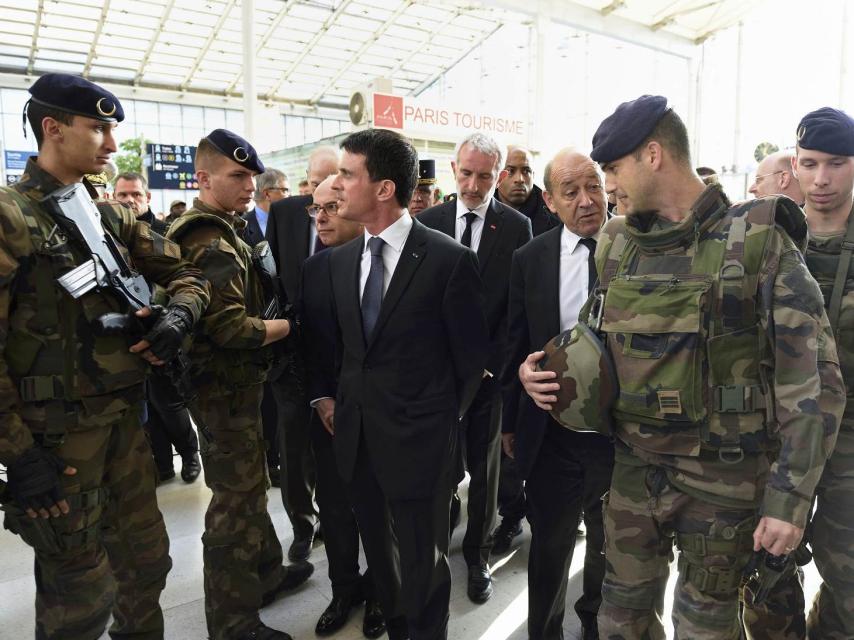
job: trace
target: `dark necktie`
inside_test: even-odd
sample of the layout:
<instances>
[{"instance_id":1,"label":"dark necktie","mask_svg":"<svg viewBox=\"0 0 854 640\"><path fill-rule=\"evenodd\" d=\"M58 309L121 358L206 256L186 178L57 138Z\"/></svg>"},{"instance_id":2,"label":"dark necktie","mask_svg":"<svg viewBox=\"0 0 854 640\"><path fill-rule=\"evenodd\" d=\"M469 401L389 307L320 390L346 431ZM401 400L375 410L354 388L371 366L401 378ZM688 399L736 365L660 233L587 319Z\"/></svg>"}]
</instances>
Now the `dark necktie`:
<instances>
[{"instance_id":1,"label":"dark necktie","mask_svg":"<svg viewBox=\"0 0 854 640\"><path fill-rule=\"evenodd\" d=\"M383 292L384 269L382 257L382 250L385 243L380 237L371 237L368 241L368 248L371 254L371 263L368 276L362 296L361 303L361 309L364 335L366 342L371 337L379 315Z\"/></svg>"},{"instance_id":2,"label":"dark necktie","mask_svg":"<svg viewBox=\"0 0 854 640\"><path fill-rule=\"evenodd\" d=\"M318 253L328 247L323 244L318 234L315 238L313 255Z\"/></svg>"},{"instance_id":3,"label":"dark necktie","mask_svg":"<svg viewBox=\"0 0 854 640\"><path fill-rule=\"evenodd\" d=\"M466 247L471 248L472 227L473 223L477 216L472 210L463 215L466 221L466 226L463 232L461 239L461 244Z\"/></svg>"},{"instance_id":4,"label":"dark necktie","mask_svg":"<svg viewBox=\"0 0 854 640\"><path fill-rule=\"evenodd\" d=\"M595 260L596 240L592 238L581 238L579 242L587 248L589 253L588 258L588 296L593 290L597 281L597 274Z\"/></svg>"}]
</instances>

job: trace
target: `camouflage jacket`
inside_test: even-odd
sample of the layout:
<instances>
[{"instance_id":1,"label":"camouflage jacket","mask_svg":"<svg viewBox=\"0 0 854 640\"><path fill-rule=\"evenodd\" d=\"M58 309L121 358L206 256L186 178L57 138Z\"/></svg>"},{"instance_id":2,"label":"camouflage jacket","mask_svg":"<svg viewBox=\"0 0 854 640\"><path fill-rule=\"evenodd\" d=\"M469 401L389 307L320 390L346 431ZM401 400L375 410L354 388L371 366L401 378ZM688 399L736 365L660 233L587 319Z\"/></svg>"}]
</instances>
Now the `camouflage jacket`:
<instances>
[{"instance_id":1,"label":"camouflage jacket","mask_svg":"<svg viewBox=\"0 0 854 640\"><path fill-rule=\"evenodd\" d=\"M194 384L209 393L227 393L234 389L263 383L271 362L272 350L263 347L267 330L261 318L264 298L260 283L252 266L251 249L237 234L247 223L239 215L215 209L196 198L192 207L170 226L166 236L180 244L184 257L199 267L211 284L211 301L195 331L190 357L192 363L191 374Z\"/></svg>"},{"instance_id":2,"label":"camouflage jacket","mask_svg":"<svg viewBox=\"0 0 854 640\"><path fill-rule=\"evenodd\" d=\"M839 259L846 232L830 235L821 235L811 234L805 256L807 267L818 283L825 301L826 308L830 303ZM847 383L848 399L854 397L854 262L853 260L845 279L838 324L835 336L843 378ZM854 403L850 402L846 405L846 412L854 412ZM852 224L850 215L848 224Z\"/></svg>"},{"instance_id":3,"label":"camouflage jacket","mask_svg":"<svg viewBox=\"0 0 854 640\"><path fill-rule=\"evenodd\" d=\"M55 284L56 278L90 258L88 251L58 233L52 218L38 201L63 185L30 158L22 179L11 188L0 189L0 398L0 462L7 463L33 444L33 434L61 436L81 424L93 426L115 420L118 414L142 399L142 385L147 369L144 360L127 349L140 336L96 337L89 322L107 311L123 311L109 295L95 290L74 301ZM148 224L136 220L130 210L117 204L100 202L98 207L107 230L118 239L126 258L149 280L166 287L172 305L181 306L197 320L208 302L209 286L199 270L181 259L179 247L153 232Z\"/></svg>"},{"instance_id":4,"label":"camouflage jacket","mask_svg":"<svg viewBox=\"0 0 854 640\"><path fill-rule=\"evenodd\" d=\"M614 411L618 457L668 467L670 480L685 491L737 506L762 503L761 513L804 526L814 489L834 444L844 403L844 391L834 342L818 287L808 271L798 246L780 225L781 208L760 199L733 209L718 185L708 185L683 221L673 225L645 216L611 219L604 228L596 253L597 267L606 292L603 328L621 385ZM803 213L786 199L783 210L805 240L806 233ZM767 220L762 224L761 207L766 206Z\"/></svg>"}]
</instances>

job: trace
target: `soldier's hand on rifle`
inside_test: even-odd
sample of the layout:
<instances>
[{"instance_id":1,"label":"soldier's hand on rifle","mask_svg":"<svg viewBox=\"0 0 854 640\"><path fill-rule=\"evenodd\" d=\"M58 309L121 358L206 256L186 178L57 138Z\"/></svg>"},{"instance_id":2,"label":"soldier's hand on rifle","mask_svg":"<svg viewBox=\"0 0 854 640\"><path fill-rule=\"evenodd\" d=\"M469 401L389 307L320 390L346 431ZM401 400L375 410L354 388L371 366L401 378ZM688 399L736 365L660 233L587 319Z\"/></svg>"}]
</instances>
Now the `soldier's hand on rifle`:
<instances>
[{"instance_id":1,"label":"soldier's hand on rifle","mask_svg":"<svg viewBox=\"0 0 854 640\"><path fill-rule=\"evenodd\" d=\"M130 348L131 352L138 353L152 365L161 366L175 358L178 354L185 336L189 333L192 326L192 316L183 307L168 307L157 319L149 332L138 342ZM151 310L148 306L136 312L137 317L143 318L151 316Z\"/></svg>"},{"instance_id":2,"label":"soldier's hand on rifle","mask_svg":"<svg viewBox=\"0 0 854 640\"><path fill-rule=\"evenodd\" d=\"M541 371L537 369L536 363L544 357L545 351L539 351L529 355L519 368L519 378L525 390L538 407L547 411L551 411L551 404L557 402L557 396L550 394L560 389L560 384L546 381L555 379L557 374L552 371Z\"/></svg>"},{"instance_id":3,"label":"soldier's hand on rifle","mask_svg":"<svg viewBox=\"0 0 854 640\"><path fill-rule=\"evenodd\" d=\"M777 556L787 555L793 552L798 546L803 535L804 530L790 523L768 516L763 516L753 534L754 544L754 551L759 551L762 547L772 555Z\"/></svg>"},{"instance_id":4,"label":"soldier's hand on rifle","mask_svg":"<svg viewBox=\"0 0 854 640\"><path fill-rule=\"evenodd\" d=\"M73 475L77 473L76 468L69 466L61 458L47 450L34 446L27 450L9 465L7 471L8 488L16 504L32 518L58 517L69 513L70 509L61 487L60 474Z\"/></svg>"}]
</instances>

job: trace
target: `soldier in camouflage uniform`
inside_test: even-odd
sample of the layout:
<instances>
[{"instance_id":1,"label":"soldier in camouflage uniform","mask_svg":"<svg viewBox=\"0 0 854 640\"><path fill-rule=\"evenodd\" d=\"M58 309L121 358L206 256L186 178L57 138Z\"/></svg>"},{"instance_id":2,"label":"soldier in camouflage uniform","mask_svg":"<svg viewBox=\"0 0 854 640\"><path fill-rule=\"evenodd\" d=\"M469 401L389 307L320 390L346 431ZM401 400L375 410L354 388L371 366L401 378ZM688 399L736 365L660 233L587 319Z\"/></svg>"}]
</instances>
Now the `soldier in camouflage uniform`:
<instances>
[{"instance_id":1,"label":"soldier in camouflage uniform","mask_svg":"<svg viewBox=\"0 0 854 640\"><path fill-rule=\"evenodd\" d=\"M825 468L816 492L816 509L808 530L816 565L823 580L806 624L803 615L804 597L801 579L791 566L763 606L755 607L746 593L744 622L750 640L796 640L806 635L812 640L849 640L854 637L854 482L854 385L854 333L850 327L854 322L854 268L851 261L854 242L854 119L846 113L830 108L822 108L806 115L798 125L796 154L792 162L793 172L805 197L805 208L810 234L806 255L806 265L819 284L836 339L844 379L848 381L848 397L835 448Z\"/></svg>"},{"instance_id":2,"label":"soldier in camouflage uniform","mask_svg":"<svg viewBox=\"0 0 854 640\"><path fill-rule=\"evenodd\" d=\"M205 608L208 630L212 640L285 640L291 636L261 624L258 611L281 592L304 582L314 569L308 562L282 567L282 550L267 509L267 478L260 415L263 384L271 362L271 351L264 347L289 335L290 320L260 318L265 305L264 293L253 265L253 251L238 235L247 222L241 218L254 194L254 176L265 170L251 144L227 130L217 129L200 141L194 161L201 192L191 208L170 226L167 236L179 243L185 256L200 268L212 285L211 301L199 324L190 354L192 380L199 397L189 405L199 428L205 480L213 495L206 514L203 539Z\"/></svg>"},{"instance_id":3,"label":"soldier in camouflage uniform","mask_svg":"<svg viewBox=\"0 0 854 640\"><path fill-rule=\"evenodd\" d=\"M718 184L705 186L691 168L687 130L663 97L645 96L620 106L596 131L591 156L604 166L607 190L625 205L627 216L606 223L595 255L600 278L596 301L604 306L601 327L620 387L612 409L616 439L616 463L606 507L606 573L598 622L601 636L613 640L665 638L661 615L673 546L680 550L673 619L677 638L728 640L739 638L738 587L752 552L764 549L774 555L789 553L800 543L816 484L833 446L845 399L834 341L818 288L805 266L797 244L806 240L805 216L789 199L768 198L732 206ZM548 393L561 385L541 383L555 373L533 371L534 353L519 372L533 398L547 407L558 398Z\"/></svg>"},{"instance_id":4,"label":"soldier in camouflage uniform","mask_svg":"<svg viewBox=\"0 0 854 640\"><path fill-rule=\"evenodd\" d=\"M0 461L7 466L8 484L3 496L4 524L35 549L36 638L91 639L101 635L112 612L111 637L159 639L165 633L159 599L171 564L164 522L156 504L154 464L140 421L147 361L157 365L171 359L208 302L208 285L198 269L180 259L180 248L155 233L123 206L106 202L97 205L105 231L117 240L121 252L145 277L166 287L172 299L144 339L96 335L90 322L108 311L123 311L112 296L96 288L76 300L59 288L55 279L92 258L83 243L62 234L41 199L66 184L80 182L85 174L100 172L116 146L112 130L124 118L121 105L114 95L83 79L64 74L45 74L31 88L27 115L39 147L39 156L29 160L21 181L0 191ZM84 180L91 198L96 194Z\"/></svg>"}]
</instances>

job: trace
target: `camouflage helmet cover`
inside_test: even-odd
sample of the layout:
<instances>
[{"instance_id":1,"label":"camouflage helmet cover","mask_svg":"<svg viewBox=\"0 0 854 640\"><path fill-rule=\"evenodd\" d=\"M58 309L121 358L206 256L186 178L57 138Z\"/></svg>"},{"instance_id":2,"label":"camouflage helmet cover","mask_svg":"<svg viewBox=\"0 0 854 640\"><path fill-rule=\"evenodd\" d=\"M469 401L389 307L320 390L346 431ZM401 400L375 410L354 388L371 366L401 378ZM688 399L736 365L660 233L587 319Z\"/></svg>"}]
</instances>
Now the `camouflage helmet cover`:
<instances>
[{"instance_id":1,"label":"camouflage helmet cover","mask_svg":"<svg viewBox=\"0 0 854 640\"><path fill-rule=\"evenodd\" d=\"M611 409L617 397L618 385L615 368L608 352L593 330L584 323L578 323L575 327L553 338L543 349L546 354L539 364L540 370L555 372L560 389L555 392L558 401L552 405L551 416L562 426L575 431L592 431L611 436L612 430Z\"/></svg>"}]
</instances>

